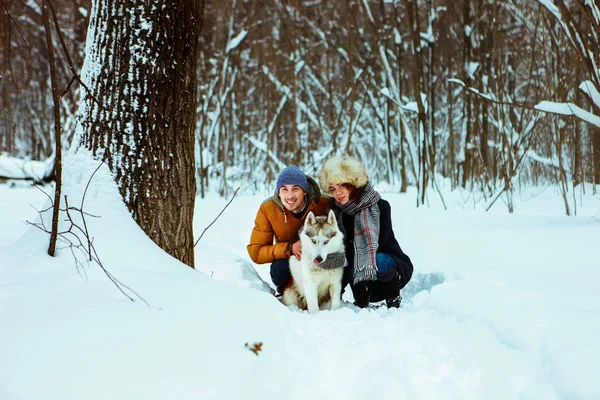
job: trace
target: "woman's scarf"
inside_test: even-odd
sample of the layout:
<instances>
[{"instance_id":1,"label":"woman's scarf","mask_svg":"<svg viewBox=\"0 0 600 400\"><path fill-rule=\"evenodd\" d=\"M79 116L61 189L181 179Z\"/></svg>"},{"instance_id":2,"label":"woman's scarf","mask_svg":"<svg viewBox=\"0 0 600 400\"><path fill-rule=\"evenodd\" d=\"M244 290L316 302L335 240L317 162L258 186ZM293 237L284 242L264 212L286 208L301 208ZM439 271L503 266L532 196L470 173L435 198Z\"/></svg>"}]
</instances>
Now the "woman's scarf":
<instances>
[{"instance_id":1,"label":"woman's scarf","mask_svg":"<svg viewBox=\"0 0 600 400\"><path fill-rule=\"evenodd\" d=\"M377 203L381 198L378 192L374 190L370 183L364 189L362 196L357 202L351 199L344 204L335 203L343 213L354 217L354 238L353 242L354 248L354 285L362 282L373 281L377 279L376 254L378 248L380 231L380 211Z\"/></svg>"}]
</instances>

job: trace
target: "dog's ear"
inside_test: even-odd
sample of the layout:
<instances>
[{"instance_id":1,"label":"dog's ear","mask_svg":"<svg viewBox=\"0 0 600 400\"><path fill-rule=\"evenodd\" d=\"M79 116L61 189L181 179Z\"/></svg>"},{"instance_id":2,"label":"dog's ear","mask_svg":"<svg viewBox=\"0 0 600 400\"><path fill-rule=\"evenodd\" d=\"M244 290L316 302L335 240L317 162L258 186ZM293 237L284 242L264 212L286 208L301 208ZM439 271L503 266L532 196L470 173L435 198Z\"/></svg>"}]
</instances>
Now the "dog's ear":
<instances>
[{"instance_id":1,"label":"dog's ear","mask_svg":"<svg viewBox=\"0 0 600 400\"><path fill-rule=\"evenodd\" d=\"M330 210L328 216L327 223L331 225L337 225L337 221L334 213L333 210Z\"/></svg>"},{"instance_id":2,"label":"dog's ear","mask_svg":"<svg viewBox=\"0 0 600 400\"><path fill-rule=\"evenodd\" d=\"M311 211L310 211L307 216L305 221L305 225L312 225L316 224L316 219L314 213Z\"/></svg>"}]
</instances>

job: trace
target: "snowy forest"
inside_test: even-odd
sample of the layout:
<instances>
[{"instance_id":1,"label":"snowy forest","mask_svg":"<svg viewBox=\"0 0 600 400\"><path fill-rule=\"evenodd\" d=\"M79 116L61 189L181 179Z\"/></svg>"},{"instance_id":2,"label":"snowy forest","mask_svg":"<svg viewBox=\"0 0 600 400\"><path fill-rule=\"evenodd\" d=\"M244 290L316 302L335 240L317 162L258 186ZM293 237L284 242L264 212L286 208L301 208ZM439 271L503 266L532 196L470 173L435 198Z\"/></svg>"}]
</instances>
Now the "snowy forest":
<instances>
[{"instance_id":1,"label":"snowy forest","mask_svg":"<svg viewBox=\"0 0 600 400\"><path fill-rule=\"evenodd\" d=\"M584 183L600 184L600 8L597 2L586 0L412 0L282 1L226 0L206 3L197 52L197 96L195 128L196 191L202 197L209 188L228 198L239 185L250 194L273 182L283 165L298 164L313 176L330 154L347 152L363 160L375 181L388 183L404 193L408 185L417 187L416 206L422 205L441 188L462 188L483 203L492 203L500 194L511 212L513 196L523 185L553 185L562 196L567 216L577 212L567 193L587 190ZM86 38L91 6L88 0L53 0L49 31L45 27L41 3L30 0L3 0L0 22L0 101L2 105L0 151L3 160L53 162L56 153L54 123L55 117L47 44L47 31L54 47L63 149L71 147L82 89L79 76L86 53ZM40 179L52 179L51 169Z\"/></svg>"},{"instance_id":2,"label":"snowy forest","mask_svg":"<svg viewBox=\"0 0 600 400\"><path fill-rule=\"evenodd\" d=\"M544 400L600 399L600 304L598 254L600 215L600 0L0 0L0 400L116 400L281 399ZM399 296L360 304L351 284L342 292L340 307L311 314L279 300L270 262L286 261L297 242L278 239L275 221L294 234L301 221L289 204L302 202L306 216L317 201L334 207L340 193L352 194L345 182L321 184L335 199L310 194L289 196L281 206L270 200L285 166L295 164L315 179L331 156L348 154L363 163L368 183L370 203L360 225L340 216L347 256L357 243L343 228L369 237L368 250L376 261L392 240L415 267ZM273 261L255 260L251 253L254 231L287 252ZM304 264L320 262L305 235ZM299 193L307 179L300 182L279 182Z\"/></svg>"}]
</instances>

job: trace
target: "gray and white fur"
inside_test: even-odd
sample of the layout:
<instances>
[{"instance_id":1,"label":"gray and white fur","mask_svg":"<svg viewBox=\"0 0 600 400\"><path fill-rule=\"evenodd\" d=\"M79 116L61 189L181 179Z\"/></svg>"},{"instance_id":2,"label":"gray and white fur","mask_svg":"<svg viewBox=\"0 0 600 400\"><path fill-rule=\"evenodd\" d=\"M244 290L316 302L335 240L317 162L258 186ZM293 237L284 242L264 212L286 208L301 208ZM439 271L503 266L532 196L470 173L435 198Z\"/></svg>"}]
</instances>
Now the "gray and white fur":
<instances>
[{"instance_id":1,"label":"gray and white fur","mask_svg":"<svg viewBox=\"0 0 600 400\"><path fill-rule=\"evenodd\" d=\"M295 305L301 309L307 309L312 315L330 304L332 310L338 309L341 304L341 296L343 269L345 263L343 233L339 228L334 214L331 210L327 216L316 217L311 211L307 216L304 224L299 233L302 246L302 256L300 261L295 256L291 257L289 263L293 281L291 285L283 292L282 301L286 306Z\"/></svg>"}]
</instances>

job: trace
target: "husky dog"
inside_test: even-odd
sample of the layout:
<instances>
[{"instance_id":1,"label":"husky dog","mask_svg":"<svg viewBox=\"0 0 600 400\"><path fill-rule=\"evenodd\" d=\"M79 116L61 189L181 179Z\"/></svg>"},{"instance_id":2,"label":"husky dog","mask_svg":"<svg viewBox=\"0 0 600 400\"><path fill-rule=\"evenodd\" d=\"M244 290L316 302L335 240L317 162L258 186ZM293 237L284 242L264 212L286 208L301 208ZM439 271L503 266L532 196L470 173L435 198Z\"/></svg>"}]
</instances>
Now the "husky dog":
<instances>
[{"instance_id":1,"label":"husky dog","mask_svg":"<svg viewBox=\"0 0 600 400\"><path fill-rule=\"evenodd\" d=\"M287 306L294 304L301 309L307 309L312 314L316 313L330 301L332 310L339 308L341 301L341 296L343 269L345 261L343 234L339 228L334 214L331 210L327 217L323 216L316 217L311 211L307 216L304 224L299 233L302 246L302 255L299 261L295 256L291 257L289 263L292 276L292 283L283 291L282 302Z\"/></svg>"}]
</instances>

